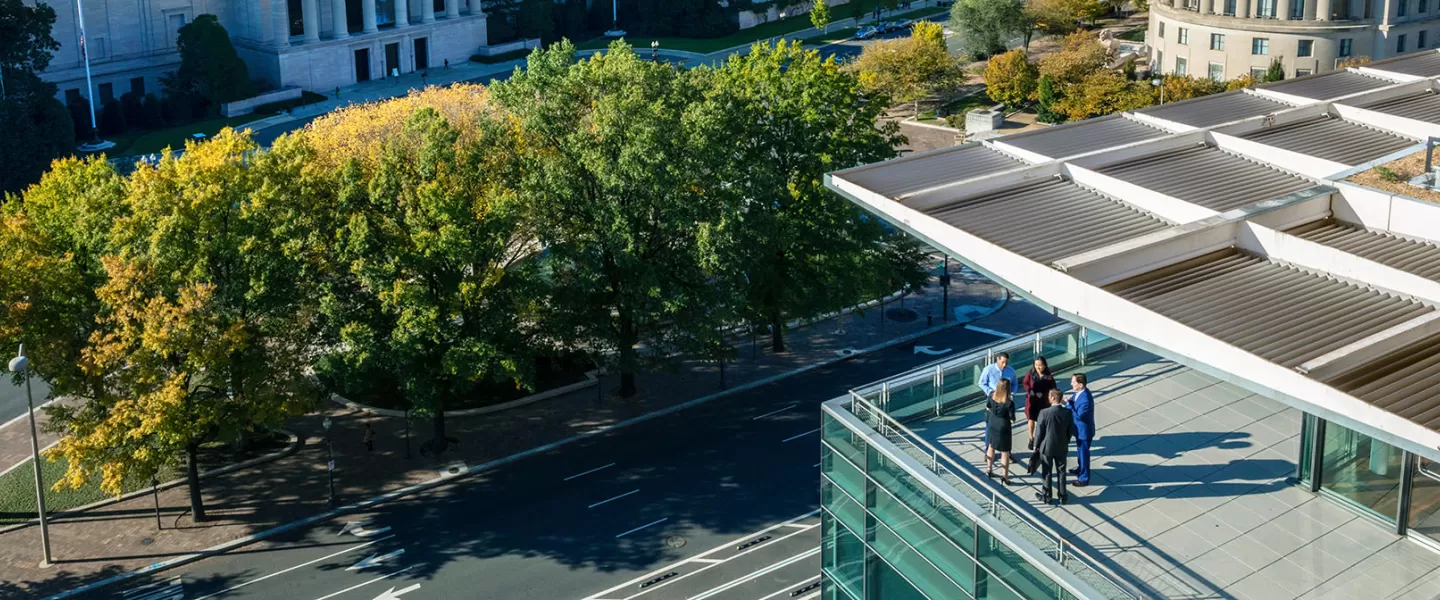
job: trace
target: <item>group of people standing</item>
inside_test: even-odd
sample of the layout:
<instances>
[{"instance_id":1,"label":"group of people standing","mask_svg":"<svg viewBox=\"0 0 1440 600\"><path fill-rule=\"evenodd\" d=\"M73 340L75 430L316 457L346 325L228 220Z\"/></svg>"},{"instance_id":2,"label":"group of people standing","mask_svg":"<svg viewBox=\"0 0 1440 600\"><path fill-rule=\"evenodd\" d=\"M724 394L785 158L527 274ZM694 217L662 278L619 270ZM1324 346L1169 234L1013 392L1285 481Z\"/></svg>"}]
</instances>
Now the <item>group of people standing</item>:
<instances>
[{"instance_id":1,"label":"group of people standing","mask_svg":"<svg viewBox=\"0 0 1440 600\"><path fill-rule=\"evenodd\" d=\"M1072 394L1068 401L1060 390L1045 358L1037 356L1031 368L1019 382L1025 394L1025 411L1031 455L1026 473L1033 474L1037 468L1042 471L1045 486L1036 498L1046 504L1057 498L1062 505L1069 500L1066 490L1066 471L1070 442L1075 440L1078 465L1067 472L1076 476L1075 486L1082 487L1089 485L1090 447L1095 434L1094 403L1085 374L1078 373L1069 378ZM987 395L985 418L986 472L989 477L994 477L993 467L997 453L1000 457L1003 484L1008 486L1014 426L1017 410L1013 395L1017 375L1009 365L1009 355L1002 352L982 371L978 385Z\"/></svg>"}]
</instances>

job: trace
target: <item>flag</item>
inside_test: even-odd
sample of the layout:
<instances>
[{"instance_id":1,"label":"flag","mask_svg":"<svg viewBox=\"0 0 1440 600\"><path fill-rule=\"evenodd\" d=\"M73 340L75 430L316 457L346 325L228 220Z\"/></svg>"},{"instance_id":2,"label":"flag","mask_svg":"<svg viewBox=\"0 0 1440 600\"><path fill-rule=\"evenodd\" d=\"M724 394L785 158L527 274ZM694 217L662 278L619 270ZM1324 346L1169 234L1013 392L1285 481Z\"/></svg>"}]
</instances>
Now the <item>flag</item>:
<instances>
[{"instance_id":1,"label":"flag","mask_svg":"<svg viewBox=\"0 0 1440 600\"><path fill-rule=\"evenodd\" d=\"M82 60L88 60L86 48L85 35L83 28L80 30L79 41L79 47L81 55Z\"/></svg>"}]
</instances>

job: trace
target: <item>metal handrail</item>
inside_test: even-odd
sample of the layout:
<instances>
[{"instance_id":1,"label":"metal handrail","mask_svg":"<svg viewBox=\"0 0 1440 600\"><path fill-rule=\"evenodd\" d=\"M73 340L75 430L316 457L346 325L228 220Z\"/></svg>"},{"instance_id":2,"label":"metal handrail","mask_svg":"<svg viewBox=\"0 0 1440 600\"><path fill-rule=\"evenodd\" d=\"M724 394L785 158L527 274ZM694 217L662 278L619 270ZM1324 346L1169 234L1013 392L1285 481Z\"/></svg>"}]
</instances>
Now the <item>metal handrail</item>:
<instances>
[{"instance_id":1,"label":"metal handrail","mask_svg":"<svg viewBox=\"0 0 1440 600\"><path fill-rule=\"evenodd\" d=\"M1013 347L1022 347L1037 337L1046 338L1059 334L1084 329L1079 325L1072 323L1063 323L1025 332L978 350L957 356L939 359L908 370L879 382L859 387L851 391L862 393L879 389L883 386L895 387L894 384L906 382L911 379L920 379L921 375L930 376L936 368L943 369L983 357L989 358L995 351L1011 349Z\"/></svg>"},{"instance_id":2,"label":"metal handrail","mask_svg":"<svg viewBox=\"0 0 1440 600\"><path fill-rule=\"evenodd\" d=\"M855 392L850 391L852 401L857 402L880 419L884 425L900 432L907 441L928 451L937 470L943 462L949 466L946 470L959 479L964 472L964 477L975 491L988 490L991 501L990 509L992 516L996 516L995 506L1003 506L1041 534L1055 543L1056 551L1055 559L1064 567L1067 550L1103 577L1118 590L1136 600L1144 596L1110 568L1082 551L1053 529L1039 522L1030 515L1028 507L1023 508L1004 496L986 481L970 473L967 467L947 455L895 419ZM885 431L881 430L881 436L888 438Z\"/></svg>"}]
</instances>

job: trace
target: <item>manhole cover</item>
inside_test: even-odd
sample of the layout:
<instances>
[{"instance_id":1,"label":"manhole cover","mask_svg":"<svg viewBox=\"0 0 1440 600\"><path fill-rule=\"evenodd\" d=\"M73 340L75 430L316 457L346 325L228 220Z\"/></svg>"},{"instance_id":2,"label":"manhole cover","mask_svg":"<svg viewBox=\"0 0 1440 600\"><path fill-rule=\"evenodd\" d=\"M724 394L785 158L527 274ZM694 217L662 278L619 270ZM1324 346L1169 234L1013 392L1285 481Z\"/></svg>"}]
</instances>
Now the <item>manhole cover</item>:
<instances>
[{"instance_id":1,"label":"manhole cover","mask_svg":"<svg viewBox=\"0 0 1440 600\"><path fill-rule=\"evenodd\" d=\"M680 548L686 545L687 541L686 539L680 536L673 535L665 538L665 543L668 547L676 549Z\"/></svg>"},{"instance_id":2,"label":"manhole cover","mask_svg":"<svg viewBox=\"0 0 1440 600\"><path fill-rule=\"evenodd\" d=\"M910 309L893 308L885 311L886 318L896 322L910 322L918 319L918 313Z\"/></svg>"},{"instance_id":3,"label":"manhole cover","mask_svg":"<svg viewBox=\"0 0 1440 600\"><path fill-rule=\"evenodd\" d=\"M146 537L141 540L141 544L144 545L149 545L153 543L154 542L153 538Z\"/></svg>"}]
</instances>

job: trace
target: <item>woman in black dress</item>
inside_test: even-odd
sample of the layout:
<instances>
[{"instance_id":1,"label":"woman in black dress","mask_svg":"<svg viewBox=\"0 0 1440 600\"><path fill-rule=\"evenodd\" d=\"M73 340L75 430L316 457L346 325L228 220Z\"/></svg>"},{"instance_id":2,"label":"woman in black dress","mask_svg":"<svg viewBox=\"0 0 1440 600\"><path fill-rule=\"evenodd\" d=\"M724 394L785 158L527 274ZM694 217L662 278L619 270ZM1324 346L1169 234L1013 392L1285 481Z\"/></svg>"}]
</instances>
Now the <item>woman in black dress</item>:
<instances>
[{"instance_id":1,"label":"woman in black dress","mask_svg":"<svg viewBox=\"0 0 1440 600\"><path fill-rule=\"evenodd\" d=\"M1031 370L1022 378L1022 386L1026 391L1025 413L1028 421L1027 425L1029 437L1028 448L1034 451L1034 439L1039 413L1042 409L1049 406L1048 399L1049 390L1057 389L1055 380L1048 367L1048 363L1044 357L1036 357Z\"/></svg>"},{"instance_id":2,"label":"woman in black dress","mask_svg":"<svg viewBox=\"0 0 1440 600\"><path fill-rule=\"evenodd\" d=\"M1016 409L1011 397L1012 382L1003 378L996 387L994 392L986 403L986 424L989 443L986 452L987 477L993 478L993 464L996 453L1000 454L1002 469L1002 484L1009 486L1008 476L1011 453L1013 426L1016 416Z\"/></svg>"}]
</instances>

